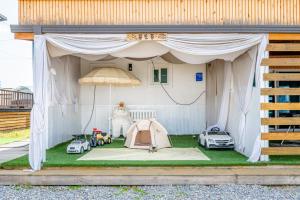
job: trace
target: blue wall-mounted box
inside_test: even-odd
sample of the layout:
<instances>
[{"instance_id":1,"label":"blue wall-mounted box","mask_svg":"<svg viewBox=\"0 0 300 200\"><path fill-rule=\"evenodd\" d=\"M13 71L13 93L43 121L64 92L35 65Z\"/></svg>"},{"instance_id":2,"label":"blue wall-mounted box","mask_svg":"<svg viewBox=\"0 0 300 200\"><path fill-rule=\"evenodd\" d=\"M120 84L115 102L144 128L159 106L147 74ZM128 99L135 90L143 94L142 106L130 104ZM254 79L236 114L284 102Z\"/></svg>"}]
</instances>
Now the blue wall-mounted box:
<instances>
[{"instance_id":1,"label":"blue wall-mounted box","mask_svg":"<svg viewBox=\"0 0 300 200\"><path fill-rule=\"evenodd\" d=\"M197 82L202 81L203 81L203 73L202 72L198 72L195 74L195 78Z\"/></svg>"}]
</instances>

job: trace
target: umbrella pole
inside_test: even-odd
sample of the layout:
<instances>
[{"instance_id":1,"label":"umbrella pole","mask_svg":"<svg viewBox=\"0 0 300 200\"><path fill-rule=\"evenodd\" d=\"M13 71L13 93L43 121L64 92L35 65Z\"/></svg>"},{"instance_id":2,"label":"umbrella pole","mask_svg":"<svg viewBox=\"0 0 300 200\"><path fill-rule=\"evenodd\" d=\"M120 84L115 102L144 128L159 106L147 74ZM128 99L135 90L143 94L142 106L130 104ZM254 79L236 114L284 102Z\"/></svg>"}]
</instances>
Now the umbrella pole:
<instances>
[{"instance_id":1,"label":"umbrella pole","mask_svg":"<svg viewBox=\"0 0 300 200\"><path fill-rule=\"evenodd\" d=\"M111 96L111 83L109 86L109 130L108 131L110 136L111 134L111 119L112 121L111 117L112 111Z\"/></svg>"}]
</instances>

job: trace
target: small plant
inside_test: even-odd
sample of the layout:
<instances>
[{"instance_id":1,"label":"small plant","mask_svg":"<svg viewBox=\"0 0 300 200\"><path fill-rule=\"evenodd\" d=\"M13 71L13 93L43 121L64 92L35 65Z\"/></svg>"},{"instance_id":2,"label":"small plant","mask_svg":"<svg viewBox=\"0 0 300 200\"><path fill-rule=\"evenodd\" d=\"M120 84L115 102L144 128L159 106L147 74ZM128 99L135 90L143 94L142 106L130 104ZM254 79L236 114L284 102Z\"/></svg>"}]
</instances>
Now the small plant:
<instances>
[{"instance_id":1,"label":"small plant","mask_svg":"<svg viewBox=\"0 0 300 200\"><path fill-rule=\"evenodd\" d=\"M132 186L132 191L136 192L134 193L138 193L138 194L143 196L147 194L147 192L146 192L142 189L136 186Z\"/></svg>"},{"instance_id":2,"label":"small plant","mask_svg":"<svg viewBox=\"0 0 300 200\"><path fill-rule=\"evenodd\" d=\"M25 190L32 189L33 189L33 186L29 184L23 184L21 185L15 185L14 189L18 191L22 189L27 189Z\"/></svg>"},{"instance_id":3,"label":"small plant","mask_svg":"<svg viewBox=\"0 0 300 200\"><path fill-rule=\"evenodd\" d=\"M128 192L130 189L129 187L125 187L121 186L123 187L119 187L118 186L119 190L116 194L118 196Z\"/></svg>"},{"instance_id":4,"label":"small plant","mask_svg":"<svg viewBox=\"0 0 300 200\"><path fill-rule=\"evenodd\" d=\"M69 190L77 190L81 189L82 186L78 185L71 185L67 187Z\"/></svg>"}]
</instances>

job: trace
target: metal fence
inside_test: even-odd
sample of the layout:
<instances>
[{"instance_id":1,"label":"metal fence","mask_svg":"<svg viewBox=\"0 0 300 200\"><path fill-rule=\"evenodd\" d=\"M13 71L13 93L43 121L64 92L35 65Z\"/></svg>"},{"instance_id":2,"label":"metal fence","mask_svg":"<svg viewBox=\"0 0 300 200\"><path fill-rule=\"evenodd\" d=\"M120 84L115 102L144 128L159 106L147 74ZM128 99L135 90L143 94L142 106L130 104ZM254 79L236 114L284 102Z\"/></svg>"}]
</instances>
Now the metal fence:
<instances>
[{"instance_id":1,"label":"metal fence","mask_svg":"<svg viewBox=\"0 0 300 200\"><path fill-rule=\"evenodd\" d=\"M33 94L31 93L22 92L10 90L0 89L0 110L29 110L32 108L33 102Z\"/></svg>"}]
</instances>

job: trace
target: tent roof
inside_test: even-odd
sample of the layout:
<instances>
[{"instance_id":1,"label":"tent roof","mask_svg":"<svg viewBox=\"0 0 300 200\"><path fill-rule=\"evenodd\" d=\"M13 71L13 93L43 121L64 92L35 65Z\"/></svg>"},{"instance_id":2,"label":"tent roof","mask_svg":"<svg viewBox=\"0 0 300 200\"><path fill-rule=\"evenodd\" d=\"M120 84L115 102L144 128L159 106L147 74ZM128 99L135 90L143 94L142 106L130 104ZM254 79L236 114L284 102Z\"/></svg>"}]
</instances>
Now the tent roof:
<instances>
[{"instance_id":1,"label":"tent roof","mask_svg":"<svg viewBox=\"0 0 300 200\"><path fill-rule=\"evenodd\" d=\"M94 69L86 75L79 79L79 83L82 85L106 85L125 86L137 86L141 84L140 80L130 73L122 69L114 67L100 67Z\"/></svg>"}]
</instances>

